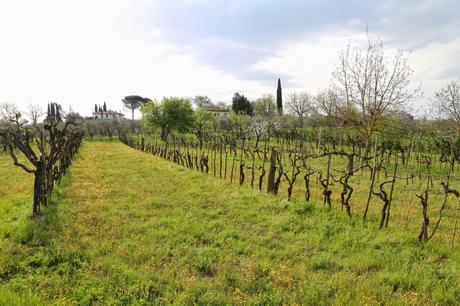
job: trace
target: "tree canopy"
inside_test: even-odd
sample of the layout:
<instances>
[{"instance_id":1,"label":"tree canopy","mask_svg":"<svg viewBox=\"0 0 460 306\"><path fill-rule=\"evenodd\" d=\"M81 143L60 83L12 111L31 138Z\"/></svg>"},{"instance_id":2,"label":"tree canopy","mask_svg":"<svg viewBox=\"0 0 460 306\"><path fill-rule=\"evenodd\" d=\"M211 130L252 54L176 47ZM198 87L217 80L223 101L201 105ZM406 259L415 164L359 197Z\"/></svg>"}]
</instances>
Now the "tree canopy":
<instances>
[{"instance_id":1,"label":"tree canopy","mask_svg":"<svg viewBox=\"0 0 460 306\"><path fill-rule=\"evenodd\" d=\"M202 108L198 108L194 113L194 132L197 137L200 144L200 149L202 146L203 140L205 140L209 134L216 120L212 113Z\"/></svg>"},{"instance_id":2,"label":"tree canopy","mask_svg":"<svg viewBox=\"0 0 460 306\"><path fill-rule=\"evenodd\" d=\"M289 96L287 103L288 110L299 118L301 127L303 127L304 123L304 117L306 117L308 113L312 111L313 105L313 99L311 95L307 92L292 92Z\"/></svg>"},{"instance_id":3,"label":"tree canopy","mask_svg":"<svg viewBox=\"0 0 460 306\"><path fill-rule=\"evenodd\" d=\"M126 96L122 101L124 105L127 109L131 110L132 114L132 120L134 120L134 113L135 109L139 109L147 103L152 101L151 99L142 97L137 95L129 95L131 96Z\"/></svg>"},{"instance_id":4,"label":"tree canopy","mask_svg":"<svg viewBox=\"0 0 460 306\"><path fill-rule=\"evenodd\" d=\"M233 98L232 101L232 110L236 113L240 114L253 115L253 109L252 105L248 99L243 95L238 94L240 93L235 93Z\"/></svg>"},{"instance_id":5,"label":"tree canopy","mask_svg":"<svg viewBox=\"0 0 460 306\"><path fill-rule=\"evenodd\" d=\"M271 116L275 115L277 110L276 106L275 101L272 95L263 95L262 97L258 99L254 102L253 107L255 115L266 116Z\"/></svg>"},{"instance_id":6,"label":"tree canopy","mask_svg":"<svg viewBox=\"0 0 460 306\"><path fill-rule=\"evenodd\" d=\"M141 110L143 116L144 124L149 127L159 127L161 130L161 139L166 140L171 132L175 130L179 132L186 132L193 126L195 121L194 112L188 99L173 97L168 98L163 98L162 102L158 104L153 102L149 102L144 105Z\"/></svg>"},{"instance_id":7,"label":"tree canopy","mask_svg":"<svg viewBox=\"0 0 460 306\"><path fill-rule=\"evenodd\" d=\"M359 110L361 126L364 137L366 141L366 156L369 151L371 146L372 140L377 124L385 114L396 109L403 107L405 103L415 98L418 94L418 88L410 89L410 78L413 72L409 66L407 61L407 57L403 51L399 50L395 53L391 64L389 63L388 58L385 54L382 41L378 40L372 41L369 37L367 49L352 48L350 45L346 50L341 51L339 57L339 64L336 70L333 74L333 88L344 105L341 106L342 109L351 110Z\"/></svg>"},{"instance_id":8,"label":"tree canopy","mask_svg":"<svg viewBox=\"0 0 460 306\"><path fill-rule=\"evenodd\" d=\"M213 102L211 100L208 96L195 96L197 97L193 98L193 103L196 107L197 108L208 108L214 106Z\"/></svg>"},{"instance_id":9,"label":"tree canopy","mask_svg":"<svg viewBox=\"0 0 460 306\"><path fill-rule=\"evenodd\" d=\"M460 80L458 81L452 81L436 92L435 97L435 101L441 113L446 115L456 123L459 131L460 131Z\"/></svg>"}]
</instances>

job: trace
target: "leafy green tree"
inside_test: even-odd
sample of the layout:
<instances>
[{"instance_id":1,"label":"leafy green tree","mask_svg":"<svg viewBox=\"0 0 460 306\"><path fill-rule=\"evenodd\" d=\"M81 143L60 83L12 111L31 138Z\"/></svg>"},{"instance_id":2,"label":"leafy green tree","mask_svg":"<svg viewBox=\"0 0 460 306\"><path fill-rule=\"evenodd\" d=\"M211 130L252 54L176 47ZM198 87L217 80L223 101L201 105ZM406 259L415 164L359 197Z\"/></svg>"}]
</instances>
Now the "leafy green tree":
<instances>
[{"instance_id":1,"label":"leafy green tree","mask_svg":"<svg viewBox=\"0 0 460 306\"><path fill-rule=\"evenodd\" d=\"M235 93L233 98L232 101L232 109L235 113L242 114L250 115L250 117L253 113L253 109L252 105L248 99L243 95L238 94L240 93Z\"/></svg>"},{"instance_id":2,"label":"leafy green tree","mask_svg":"<svg viewBox=\"0 0 460 306\"><path fill-rule=\"evenodd\" d=\"M264 116L264 117L268 116L272 116L276 114L276 106L274 98L272 95L267 94L265 95L255 101L253 105L254 113L256 115Z\"/></svg>"},{"instance_id":3,"label":"leafy green tree","mask_svg":"<svg viewBox=\"0 0 460 306\"><path fill-rule=\"evenodd\" d=\"M194 126L195 119L194 116L194 112L188 99L173 97L168 98L164 98L160 104L149 102L142 107L141 111L143 115L144 124L149 127L159 127L161 130L161 140L166 141L169 135L173 130L177 130L179 132L185 132Z\"/></svg>"},{"instance_id":4,"label":"leafy green tree","mask_svg":"<svg viewBox=\"0 0 460 306\"><path fill-rule=\"evenodd\" d=\"M203 142L209 134L209 132L212 128L216 120L212 113L202 108L199 108L195 111L194 116L194 133L196 136L198 140L200 145L200 150L202 147Z\"/></svg>"},{"instance_id":5,"label":"leafy green tree","mask_svg":"<svg viewBox=\"0 0 460 306\"><path fill-rule=\"evenodd\" d=\"M134 113L135 109L139 109L147 103L152 101L151 99L142 97L137 95L132 95L130 96L126 96L122 101L124 105L127 109L131 110L132 114L132 120L134 120Z\"/></svg>"}]
</instances>

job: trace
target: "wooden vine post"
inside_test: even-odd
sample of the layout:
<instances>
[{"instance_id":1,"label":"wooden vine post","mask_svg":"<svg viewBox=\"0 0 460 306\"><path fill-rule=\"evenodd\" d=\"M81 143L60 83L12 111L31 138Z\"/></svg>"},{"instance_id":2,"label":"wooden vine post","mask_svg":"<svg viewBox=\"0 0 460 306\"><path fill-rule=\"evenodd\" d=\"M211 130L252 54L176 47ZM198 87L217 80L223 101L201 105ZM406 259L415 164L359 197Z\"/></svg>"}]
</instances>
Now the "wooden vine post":
<instances>
[{"instance_id":1,"label":"wooden vine post","mask_svg":"<svg viewBox=\"0 0 460 306\"><path fill-rule=\"evenodd\" d=\"M385 223L385 227L388 227L390 216L390 211L393 198L395 182L396 182L396 177L398 166L398 162L397 155L395 155L395 166L393 174L393 181L392 179L390 194L388 206Z\"/></svg>"},{"instance_id":2,"label":"wooden vine post","mask_svg":"<svg viewBox=\"0 0 460 306\"><path fill-rule=\"evenodd\" d=\"M377 140L375 140L374 159L374 165L371 169L372 174L371 175L371 181L365 210L363 217L363 222L366 222L368 212L371 199L375 182L376 173L378 168L377 161Z\"/></svg>"},{"instance_id":3,"label":"wooden vine post","mask_svg":"<svg viewBox=\"0 0 460 306\"><path fill-rule=\"evenodd\" d=\"M453 248L455 243L455 239L457 230L458 222L458 218L460 210L460 195L458 198L456 210L455 215L453 230L452 234L451 245L452 250Z\"/></svg>"},{"instance_id":4,"label":"wooden vine post","mask_svg":"<svg viewBox=\"0 0 460 306\"><path fill-rule=\"evenodd\" d=\"M263 182L264 177L266 173L265 169L265 165L267 157L267 140L265 140L263 155L263 159L262 166L258 169L261 170L261 175L260 173L258 185L258 186L260 192L262 190Z\"/></svg>"}]
</instances>

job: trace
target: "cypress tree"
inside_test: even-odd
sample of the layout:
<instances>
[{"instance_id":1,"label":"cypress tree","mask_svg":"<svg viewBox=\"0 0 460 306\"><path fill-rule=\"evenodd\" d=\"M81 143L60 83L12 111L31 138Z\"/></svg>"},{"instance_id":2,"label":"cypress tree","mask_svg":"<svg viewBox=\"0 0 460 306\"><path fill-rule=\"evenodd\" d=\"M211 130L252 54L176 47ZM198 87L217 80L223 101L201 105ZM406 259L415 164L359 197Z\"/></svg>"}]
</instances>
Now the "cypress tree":
<instances>
[{"instance_id":1,"label":"cypress tree","mask_svg":"<svg viewBox=\"0 0 460 306\"><path fill-rule=\"evenodd\" d=\"M281 80L279 78L278 80L277 96L276 103L277 103L278 115L282 115L283 113L282 96Z\"/></svg>"},{"instance_id":2,"label":"cypress tree","mask_svg":"<svg viewBox=\"0 0 460 306\"><path fill-rule=\"evenodd\" d=\"M95 106L94 112L97 113L98 112L98 108L96 103Z\"/></svg>"},{"instance_id":3,"label":"cypress tree","mask_svg":"<svg viewBox=\"0 0 460 306\"><path fill-rule=\"evenodd\" d=\"M104 101L103 107L103 111L106 112L107 111L106 102Z\"/></svg>"},{"instance_id":4,"label":"cypress tree","mask_svg":"<svg viewBox=\"0 0 460 306\"><path fill-rule=\"evenodd\" d=\"M59 106L56 102L55 105L55 109L56 115L55 120L59 122L63 119L61 119L60 110L60 104Z\"/></svg>"}]
</instances>

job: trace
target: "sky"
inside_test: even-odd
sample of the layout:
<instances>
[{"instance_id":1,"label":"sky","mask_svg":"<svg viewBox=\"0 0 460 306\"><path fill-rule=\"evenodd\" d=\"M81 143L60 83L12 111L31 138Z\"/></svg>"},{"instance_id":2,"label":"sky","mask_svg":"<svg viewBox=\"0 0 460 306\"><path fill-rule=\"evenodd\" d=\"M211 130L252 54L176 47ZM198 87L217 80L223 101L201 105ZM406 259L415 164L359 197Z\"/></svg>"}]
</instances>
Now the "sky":
<instances>
[{"instance_id":1,"label":"sky","mask_svg":"<svg viewBox=\"0 0 460 306\"><path fill-rule=\"evenodd\" d=\"M45 108L48 102L59 102L66 112L70 109L89 116L95 104L107 103L108 108L125 112L121 101L124 96L135 94L159 100L164 96L186 96L207 95L215 102L230 102L234 93L239 92L253 100L267 93L275 94L278 77L282 80L284 96L293 91L308 91L313 94L327 87L338 61L339 49L366 44L366 28L372 37L381 38L388 56L398 48L409 54L409 64L414 71L411 80L412 87L420 86L424 96L411 104L412 111L419 113L426 108L435 92L449 81L460 79L460 1L456 0L182 0L0 0L0 103L7 102L16 104L25 111L28 104L40 104Z\"/></svg>"}]
</instances>

